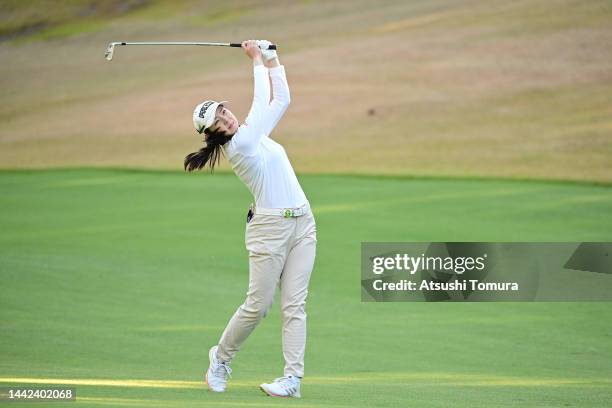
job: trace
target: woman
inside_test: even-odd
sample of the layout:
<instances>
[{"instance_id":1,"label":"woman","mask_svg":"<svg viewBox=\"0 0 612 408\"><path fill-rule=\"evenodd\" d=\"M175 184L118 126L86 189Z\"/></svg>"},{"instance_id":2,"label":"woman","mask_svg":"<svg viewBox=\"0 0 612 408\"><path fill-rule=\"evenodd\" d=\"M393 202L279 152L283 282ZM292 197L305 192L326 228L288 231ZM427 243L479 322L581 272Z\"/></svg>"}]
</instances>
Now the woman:
<instances>
[{"instance_id":1,"label":"woman","mask_svg":"<svg viewBox=\"0 0 612 408\"><path fill-rule=\"evenodd\" d=\"M272 303L276 288L280 287L283 353L285 362L284 375L270 383L261 384L260 388L270 396L300 397L300 382L303 375L306 334L305 302L316 250L316 225L308 203L283 147L268 136L289 106L290 96L284 70L274 50L266 50L270 41L251 41L242 42L242 48L253 63L254 81L254 97L250 111L244 123L239 126L236 116L220 102L206 101L198 105L194 111L194 126L199 133L204 133L206 146L199 151L188 155L184 164L187 171L202 169L207 163L212 171L222 152L227 157L235 173L247 186L255 198L255 205L250 207L247 221L245 242L249 255L249 285L245 300L230 320L219 341L209 352L210 364L205 377L208 388L215 392L224 392L231 372L230 363L242 344L268 311ZM270 81L272 85L272 99L270 102Z\"/></svg>"}]
</instances>

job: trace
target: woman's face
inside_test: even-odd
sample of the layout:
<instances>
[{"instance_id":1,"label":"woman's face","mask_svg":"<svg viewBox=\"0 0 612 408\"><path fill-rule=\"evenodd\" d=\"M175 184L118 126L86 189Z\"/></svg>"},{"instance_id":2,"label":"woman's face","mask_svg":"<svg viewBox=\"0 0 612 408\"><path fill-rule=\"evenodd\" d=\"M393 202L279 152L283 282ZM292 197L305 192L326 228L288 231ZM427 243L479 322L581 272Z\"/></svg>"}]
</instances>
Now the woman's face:
<instances>
[{"instance_id":1,"label":"woman's face","mask_svg":"<svg viewBox=\"0 0 612 408\"><path fill-rule=\"evenodd\" d=\"M222 105L219 105L217 108L215 119L213 123L209 128L213 132L223 133L228 136L234 135L238 129L239 126L238 121L234 114L228 109Z\"/></svg>"}]
</instances>

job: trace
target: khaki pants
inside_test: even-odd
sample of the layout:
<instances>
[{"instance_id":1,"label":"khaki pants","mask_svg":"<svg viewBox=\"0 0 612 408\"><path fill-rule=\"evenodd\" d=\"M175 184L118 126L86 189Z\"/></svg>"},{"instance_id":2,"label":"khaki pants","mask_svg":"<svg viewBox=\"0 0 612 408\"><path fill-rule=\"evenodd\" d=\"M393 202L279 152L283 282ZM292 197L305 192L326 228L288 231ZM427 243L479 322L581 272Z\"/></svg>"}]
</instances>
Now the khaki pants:
<instances>
[{"instance_id":1,"label":"khaki pants","mask_svg":"<svg viewBox=\"0 0 612 408\"><path fill-rule=\"evenodd\" d=\"M277 285L280 287L280 303L283 327L282 334L283 351L285 362L284 375L304 376L304 360L306 337L306 322L305 303L308 291L308 286L315 258L316 248L316 226L312 212L299 217L285 218L280 216L255 214L247 225L245 237L246 247L249 252L249 285L245 300L230 320L220 339L217 352L219 360L228 362L232 360L242 344L261 320L267 313L272 304Z\"/></svg>"}]
</instances>

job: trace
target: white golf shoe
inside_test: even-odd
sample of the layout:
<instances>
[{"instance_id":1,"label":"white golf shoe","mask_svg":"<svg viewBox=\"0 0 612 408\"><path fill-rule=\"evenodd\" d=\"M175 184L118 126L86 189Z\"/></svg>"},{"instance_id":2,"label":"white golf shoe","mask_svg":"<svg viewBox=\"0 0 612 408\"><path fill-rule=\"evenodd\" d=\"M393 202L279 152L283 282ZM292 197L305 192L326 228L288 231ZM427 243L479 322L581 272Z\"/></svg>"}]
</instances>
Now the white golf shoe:
<instances>
[{"instance_id":1,"label":"white golf shoe","mask_svg":"<svg viewBox=\"0 0 612 408\"><path fill-rule=\"evenodd\" d=\"M290 397L299 398L301 397L300 390L300 379L291 375L275 379L272 383L264 383L260 385L260 389L268 395L276 397Z\"/></svg>"},{"instance_id":2,"label":"white golf shoe","mask_svg":"<svg viewBox=\"0 0 612 408\"><path fill-rule=\"evenodd\" d=\"M229 363L220 362L217 357L217 352L218 346L213 346L209 351L209 360L210 362L209 367L206 373L205 380L209 390L215 392L225 392L228 377L231 377L231 368L229 367Z\"/></svg>"}]
</instances>

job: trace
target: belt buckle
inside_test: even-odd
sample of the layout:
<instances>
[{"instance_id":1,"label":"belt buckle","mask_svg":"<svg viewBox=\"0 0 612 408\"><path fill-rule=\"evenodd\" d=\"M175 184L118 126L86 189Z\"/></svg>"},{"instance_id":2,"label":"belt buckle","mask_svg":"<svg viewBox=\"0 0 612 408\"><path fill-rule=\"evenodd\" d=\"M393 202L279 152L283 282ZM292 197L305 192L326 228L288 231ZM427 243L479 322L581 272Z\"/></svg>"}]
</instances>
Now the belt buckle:
<instances>
[{"instance_id":1,"label":"belt buckle","mask_svg":"<svg viewBox=\"0 0 612 408\"><path fill-rule=\"evenodd\" d=\"M289 218L293 216L293 210L291 209L286 209L283 211L283 215L285 218Z\"/></svg>"}]
</instances>

